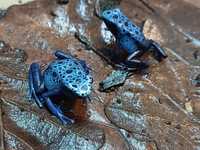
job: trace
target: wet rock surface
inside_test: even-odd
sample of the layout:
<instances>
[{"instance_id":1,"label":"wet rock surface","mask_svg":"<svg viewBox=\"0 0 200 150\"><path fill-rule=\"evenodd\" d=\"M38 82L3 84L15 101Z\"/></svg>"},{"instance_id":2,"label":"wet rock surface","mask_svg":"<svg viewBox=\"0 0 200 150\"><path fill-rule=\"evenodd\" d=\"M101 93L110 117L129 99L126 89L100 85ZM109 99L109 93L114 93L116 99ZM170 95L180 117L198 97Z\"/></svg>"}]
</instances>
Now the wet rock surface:
<instances>
[{"instance_id":1,"label":"wet rock surface","mask_svg":"<svg viewBox=\"0 0 200 150\"><path fill-rule=\"evenodd\" d=\"M0 19L0 145L0 149L19 150L26 149L50 149L54 150L75 149L87 149L118 150L132 149L137 150L150 149L155 150L164 149L178 149L176 150L200 149L200 101L199 76L200 72L199 59L199 43L200 35L199 28L200 22L197 18L200 14L199 7L191 2L176 0L172 1L168 0L164 1L153 0L137 1L131 0L111 1L71 0L66 4L62 4L66 1L38 0L22 5L10 7ZM86 61L89 66L94 77L93 91L90 97L91 101L87 103L87 107L80 99L77 99L70 115L74 117L77 122L73 125L64 126L45 109L39 109L32 98L30 98L28 90L27 75L29 65L33 62L38 62L44 70L48 63L55 58L52 55L54 51L59 49ZM115 70L109 63L100 57L99 53L105 56L112 61L113 53L117 53L117 47L113 44L115 40L113 36L108 32L102 22L95 14L104 9L119 6L124 10L125 14L138 25L144 25L143 30L146 36L158 42L165 47L168 57L165 61L159 63L153 59L151 55L147 54L141 58L149 62L150 67L143 72L135 73L126 80L117 81L121 86L107 93L99 91L99 83ZM74 33L79 33L88 39L86 40L91 42L89 46L77 39ZM62 103L67 103L67 100L62 100ZM108 86L113 85L112 81Z\"/></svg>"}]
</instances>

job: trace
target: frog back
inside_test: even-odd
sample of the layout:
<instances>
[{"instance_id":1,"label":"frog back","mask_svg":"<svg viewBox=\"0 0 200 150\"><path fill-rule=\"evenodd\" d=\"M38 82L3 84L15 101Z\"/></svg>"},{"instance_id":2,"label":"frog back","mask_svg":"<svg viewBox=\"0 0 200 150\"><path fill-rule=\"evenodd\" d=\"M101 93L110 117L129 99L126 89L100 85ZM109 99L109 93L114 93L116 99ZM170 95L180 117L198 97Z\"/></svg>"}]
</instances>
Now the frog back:
<instances>
[{"instance_id":1,"label":"frog back","mask_svg":"<svg viewBox=\"0 0 200 150\"><path fill-rule=\"evenodd\" d=\"M75 58L70 58L68 59L56 60L51 63L45 72L45 77L49 79L47 80L48 86L48 88L60 88L64 90L66 88L70 90L79 96L86 96L90 93L91 89L92 79L91 75L89 73L89 69L84 62ZM51 83L50 81L51 79Z\"/></svg>"}]
</instances>

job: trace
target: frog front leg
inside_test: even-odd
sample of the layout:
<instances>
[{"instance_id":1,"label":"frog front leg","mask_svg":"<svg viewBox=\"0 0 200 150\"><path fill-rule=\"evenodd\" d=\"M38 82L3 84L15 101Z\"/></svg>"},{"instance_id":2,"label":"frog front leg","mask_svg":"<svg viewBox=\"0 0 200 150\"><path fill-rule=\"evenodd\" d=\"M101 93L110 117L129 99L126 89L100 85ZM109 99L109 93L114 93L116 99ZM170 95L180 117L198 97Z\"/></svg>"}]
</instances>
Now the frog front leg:
<instances>
[{"instance_id":1,"label":"frog front leg","mask_svg":"<svg viewBox=\"0 0 200 150\"><path fill-rule=\"evenodd\" d=\"M46 105L51 112L51 113L57 117L61 120L63 124L70 124L74 123L74 120L69 118L70 117L65 116L60 108L54 104L53 103L49 97L52 96L58 95L60 93L60 89L53 89L55 90L48 91L42 94L42 98L45 100L46 104Z\"/></svg>"},{"instance_id":2,"label":"frog front leg","mask_svg":"<svg viewBox=\"0 0 200 150\"><path fill-rule=\"evenodd\" d=\"M34 63L30 65L29 74L28 72L29 83L29 87L31 96L34 98L37 104L40 108L43 107L43 103L44 103L43 99L41 97L40 93L44 90L43 85L43 79L40 69L39 64L35 63Z\"/></svg>"}]
</instances>

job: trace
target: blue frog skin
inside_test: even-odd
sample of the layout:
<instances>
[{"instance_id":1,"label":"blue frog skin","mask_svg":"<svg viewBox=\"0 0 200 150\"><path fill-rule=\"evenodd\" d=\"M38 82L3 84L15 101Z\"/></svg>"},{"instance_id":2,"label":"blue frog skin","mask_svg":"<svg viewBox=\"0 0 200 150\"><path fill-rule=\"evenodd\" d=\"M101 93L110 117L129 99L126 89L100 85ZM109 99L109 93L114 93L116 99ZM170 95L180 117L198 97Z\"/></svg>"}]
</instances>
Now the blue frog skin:
<instances>
[{"instance_id":1,"label":"blue frog skin","mask_svg":"<svg viewBox=\"0 0 200 150\"><path fill-rule=\"evenodd\" d=\"M83 98L89 96L90 92L91 92L92 84L93 79L89 72L89 69L83 60L80 60L70 55L68 55L60 51L56 51L55 53L56 59L49 64L47 68L43 73L43 76L41 72L39 64L35 63L32 63L29 70L29 84L30 92L32 96L33 97L40 108L44 106L45 105L51 112L53 114L59 119L61 120L63 124L70 124L74 122L74 120L64 115L60 108L53 103L50 98L52 96L58 95L64 93L68 93L65 91L69 91L78 96Z\"/></svg>"},{"instance_id":2,"label":"blue frog skin","mask_svg":"<svg viewBox=\"0 0 200 150\"><path fill-rule=\"evenodd\" d=\"M143 33L140 28L135 25L134 23L129 20L119 8L114 8L116 9L111 9L103 11L101 17L107 27L115 37L116 39L116 43L118 47L124 50L128 53L128 57L124 63L120 64L122 68L127 67L131 70L139 67L140 69L148 67L147 63L141 61L137 59L140 56L146 52L152 49L155 59L159 61L159 62L166 58L167 56L163 49L159 46L159 44L154 41L150 39L146 39Z\"/></svg>"}]
</instances>

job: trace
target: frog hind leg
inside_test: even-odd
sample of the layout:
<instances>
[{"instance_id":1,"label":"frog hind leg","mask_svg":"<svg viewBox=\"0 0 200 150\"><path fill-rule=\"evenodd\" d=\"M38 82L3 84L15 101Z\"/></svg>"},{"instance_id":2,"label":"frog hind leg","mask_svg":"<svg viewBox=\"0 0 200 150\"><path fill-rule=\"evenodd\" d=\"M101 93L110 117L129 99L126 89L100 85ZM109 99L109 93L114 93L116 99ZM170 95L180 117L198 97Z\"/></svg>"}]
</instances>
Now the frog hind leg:
<instances>
[{"instance_id":1,"label":"frog hind leg","mask_svg":"<svg viewBox=\"0 0 200 150\"><path fill-rule=\"evenodd\" d=\"M40 97L40 93L43 89L42 85L43 83L43 77L42 77L39 65L36 63L32 63L30 66L30 67L28 75L29 88L31 96L34 98L38 106L41 108L43 107L43 104L44 102L41 96Z\"/></svg>"},{"instance_id":2,"label":"frog hind leg","mask_svg":"<svg viewBox=\"0 0 200 150\"><path fill-rule=\"evenodd\" d=\"M132 38L131 39L130 35L121 35L120 39L118 41L117 39L117 44L118 44L120 48L124 49L129 55L126 60L122 63L120 63L120 64L116 66L118 67L127 70L131 71L136 70L141 70L147 67L148 67L147 63L137 59L140 56L145 52L141 50L139 50L139 49L137 45L138 45L136 41Z\"/></svg>"},{"instance_id":3,"label":"frog hind leg","mask_svg":"<svg viewBox=\"0 0 200 150\"><path fill-rule=\"evenodd\" d=\"M57 89L53 89L55 90L48 91L42 94L42 96L46 103L46 105L52 114L56 116L64 125L66 124L70 124L74 123L74 120L64 115L61 109L53 103L49 97L52 96L59 94L59 91L61 90Z\"/></svg>"},{"instance_id":4,"label":"frog hind leg","mask_svg":"<svg viewBox=\"0 0 200 150\"><path fill-rule=\"evenodd\" d=\"M125 60L125 64L127 64L129 66L141 69L147 68L148 66L148 64L146 62L136 59L143 54L143 51L139 50L138 50L136 51L130 55L128 57L126 61Z\"/></svg>"},{"instance_id":5,"label":"frog hind leg","mask_svg":"<svg viewBox=\"0 0 200 150\"><path fill-rule=\"evenodd\" d=\"M119 65L116 66L122 69L132 71L136 70L140 70L144 69L148 67L148 64L146 62L136 59L144 53L144 52L140 50L134 50L134 52L130 54L124 62L119 64Z\"/></svg>"}]
</instances>

